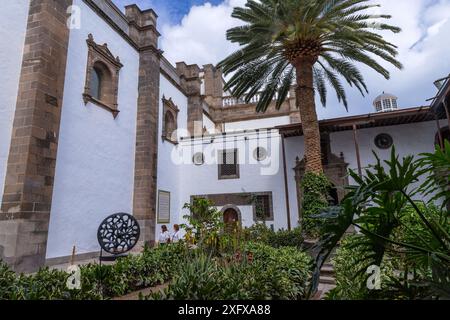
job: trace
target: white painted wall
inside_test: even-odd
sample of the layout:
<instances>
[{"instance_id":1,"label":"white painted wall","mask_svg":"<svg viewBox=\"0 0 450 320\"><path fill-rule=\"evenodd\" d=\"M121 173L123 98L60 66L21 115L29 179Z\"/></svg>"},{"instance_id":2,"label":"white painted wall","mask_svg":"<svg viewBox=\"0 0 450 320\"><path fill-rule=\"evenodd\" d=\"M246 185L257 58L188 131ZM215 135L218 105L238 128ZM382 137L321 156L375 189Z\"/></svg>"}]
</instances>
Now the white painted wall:
<instances>
[{"instance_id":1,"label":"white painted wall","mask_svg":"<svg viewBox=\"0 0 450 320\"><path fill-rule=\"evenodd\" d=\"M215 133L216 127L215 128L215 123L207 116L204 113L203 115L203 127L206 127L208 133Z\"/></svg>"},{"instance_id":2,"label":"white painted wall","mask_svg":"<svg viewBox=\"0 0 450 320\"><path fill-rule=\"evenodd\" d=\"M206 157L206 163L201 166L196 166L189 163L189 156L185 155L186 158L181 170L181 196L182 202L189 202L192 195L271 191L273 195L274 214L275 218L274 225L275 229L286 228L287 224L284 187L283 166L281 148L281 144L275 144L272 160L278 162L279 166L273 175L260 175L261 164L249 164L249 153L252 158L252 151L255 146L249 134L239 133L227 134L225 140L234 142L230 144L225 143L226 148L233 148L233 144L239 149L240 165L240 179L219 180L217 164L213 162L215 153L219 149L223 149L224 138L220 135L215 137L212 145L209 137L202 141L198 139L182 143L183 149L188 155L202 150ZM388 133L392 135L398 153L402 156L427 152L432 152L434 148L433 144L436 131L436 125L434 121L419 123L358 130L358 135L362 165L366 166L374 163L374 157L371 150L375 150L382 159L388 159L391 151L377 149L373 141L378 133ZM297 192L294 169L296 165L296 157L301 160L304 154L303 137L292 137L285 140L290 212L292 228L298 225L298 211ZM352 131L331 133L331 144L332 152L339 156L342 151L348 164L350 169L357 169L356 158ZM237 206L241 210L244 227L254 224L251 206ZM267 145L267 140L263 139L259 142ZM278 133L272 135L279 140ZM245 135L250 139L245 141ZM268 222L269 227L272 222Z\"/></svg>"},{"instance_id":3,"label":"white painted wall","mask_svg":"<svg viewBox=\"0 0 450 320\"><path fill-rule=\"evenodd\" d=\"M29 0L3 0L1 5L0 16L0 114L0 206L2 199L8 158L10 146L13 122L18 90L21 67L26 30L29 6Z\"/></svg>"},{"instance_id":4,"label":"white painted wall","mask_svg":"<svg viewBox=\"0 0 450 320\"><path fill-rule=\"evenodd\" d=\"M225 131L227 132L232 131L249 130L263 128L271 128L277 126L290 124L290 116L282 116L280 117L275 117L259 119L243 121L225 123Z\"/></svg>"},{"instance_id":5,"label":"white painted wall","mask_svg":"<svg viewBox=\"0 0 450 320\"><path fill-rule=\"evenodd\" d=\"M138 89L139 53L133 48L107 24L80 0L75 0L74 4L81 8L82 28L71 30L70 37L59 143L47 249L47 258L71 255L72 245L77 246L77 253L91 252L99 250L96 234L100 222L107 216L116 212L132 212L132 204L134 181L134 161ZM119 56L124 66L120 72L118 99L119 115L115 120L111 113L91 103L84 105L82 95L84 88L88 48L86 42L89 33L92 33L96 42L101 44L106 43L113 54Z\"/></svg>"},{"instance_id":6,"label":"white painted wall","mask_svg":"<svg viewBox=\"0 0 450 320\"><path fill-rule=\"evenodd\" d=\"M157 189L170 192L170 223L165 223L168 227L171 233L173 224L179 224L181 216L180 212L183 205L180 198L181 192L181 186L180 175L182 174L180 166L172 161L172 153L177 153L176 151L179 147L169 142L162 139L163 115L162 117L163 107L162 99L160 99L159 111L161 116L159 117L158 144L158 172ZM178 126L177 134L179 138L185 134L187 129L187 97L181 92L162 74L160 77L160 97L171 98L179 110L177 122ZM156 236L160 233L161 224L156 224Z\"/></svg>"},{"instance_id":7,"label":"white painted wall","mask_svg":"<svg viewBox=\"0 0 450 320\"><path fill-rule=\"evenodd\" d=\"M375 146L374 140L377 135L381 133L386 133L392 136L396 152L401 156L405 156L411 154L419 154L425 152L433 152L435 135L437 131L436 123L433 121L417 123L366 129L361 129L357 131L357 137L360 147L361 164L363 168L375 163L375 158L372 152L374 150L382 160L389 159L390 155L390 149L385 150L379 149ZM333 133L330 135L332 152L338 156L342 151L346 160L349 164L349 168L357 171L357 165L355 149L352 131L339 132Z\"/></svg>"},{"instance_id":8,"label":"white painted wall","mask_svg":"<svg viewBox=\"0 0 450 320\"><path fill-rule=\"evenodd\" d=\"M390 149L385 150L379 149L375 146L374 140L377 135L381 133L389 133L392 137L396 152L401 157L413 154L417 156L421 153L434 151L434 144L437 127L435 121L417 123L357 130L357 136L360 147L361 166L364 168L375 163L375 158L372 151L375 151L382 161L390 158ZM335 132L330 135L332 152L337 155L343 152L345 160L349 164L349 168L357 172L357 163L352 131ZM441 127L445 126L444 119L441 123ZM349 184L354 183L353 179L350 179Z\"/></svg>"},{"instance_id":9,"label":"white painted wall","mask_svg":"<svg viewBox=\"0 0 450 320\"><path fill-rule=\"evenodd\" d=\"M291 219L292 227L298 226L299 218L298 204L297 197L297 188L295 178L295 173L294 169L296 166L296 161L297 157L301 160L304 156L304 141L303 136L299 137L285 138L286 162L287 172L288 190L290 209L290 215Z\"/></svg>"},{"instance_id":10,"label":"white painted wall","mask_svg":"<svg viewBox=\"0 0 450 320\"><path fill-rule=\"evenodd\" d=\"M190 202L190 197L194 195L252 192L272 192L274 216L274 221L267 221L267 225L274 224L274 229L287 228L286 206L284 188L284 182L279 133L275 131L267 138L261 136L258 143L255 133L241 134L230 134L225 138L221 135L215 137L212 144L210 136L204 139L196 139L192 141L181 143L184 162L181 166L181 203ZM216 159L217 150L239 148L239 163L240 179L218 180L218 167ZM258 145L266 148L272 156L259 164L253 157L253 151ZM198 166L192 165L191 155L200 151L205 153L205 164ZM249 226L253 224L253 215L250 210L252 206L243 206L242 211L245 220L244 225ZM181 214L188 214L187 210L183 210Z\"/></svg>"}]
</instances>

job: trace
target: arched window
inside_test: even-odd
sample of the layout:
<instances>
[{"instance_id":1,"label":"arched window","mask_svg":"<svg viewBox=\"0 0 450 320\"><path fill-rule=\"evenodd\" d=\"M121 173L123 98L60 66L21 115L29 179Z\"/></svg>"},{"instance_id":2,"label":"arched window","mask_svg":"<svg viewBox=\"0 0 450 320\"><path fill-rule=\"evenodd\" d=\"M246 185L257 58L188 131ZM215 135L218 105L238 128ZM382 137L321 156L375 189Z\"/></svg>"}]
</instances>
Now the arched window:
<instances>
[{"instance_id":1,"label":"arched window","mask_svg":"<svg viewBox=\"0 0 450 320\"><path fill-rule=\"evenodd\" d=\"M113 90L111 80L112 78L111 73L107 66L103 63L98 61L94 63L94 65L91 74L90 92L91 96L101 102L109 104L113 103Z\"/></svg>"},{"instance_id":2,"label":"arched window","mask_svg":"<svg viewBox=\"0 0 450 320\"><path fill-rule=\"evenodd\" d=\"M177 142L177 137L175 133L178 128L177 119L178 114L179 110L177 106L174 103L171 98L167 99L163 96L162 100L163 104L163 121L162 136L163 140L176 144Z\"/></svg>"},{"instance_id":3,"label":"arched window","mask_svg":"<svg viewBox=\"0 0 450 320\"><path fill-rule=\"evenodd\" d=\"M91 74L90 93L92 97L98 100L101 100L102 94L101 90L102 78L102 74L100 70L96 67L94 67Z\"/></svg>"},{"instance_id":4,"label":"arched window","mask_svg":"<svg viewBox=\"0 0 450 320\"><path fill-rule=\"evenodd\" d=\"M173 140L172 137L172 135L176 129L175 120L171 112L167 111L169 112L166 112L164 120L165 122L165 126L164 124L165 130L165 137L168 139Z\"/></svg>"}]
</instances>

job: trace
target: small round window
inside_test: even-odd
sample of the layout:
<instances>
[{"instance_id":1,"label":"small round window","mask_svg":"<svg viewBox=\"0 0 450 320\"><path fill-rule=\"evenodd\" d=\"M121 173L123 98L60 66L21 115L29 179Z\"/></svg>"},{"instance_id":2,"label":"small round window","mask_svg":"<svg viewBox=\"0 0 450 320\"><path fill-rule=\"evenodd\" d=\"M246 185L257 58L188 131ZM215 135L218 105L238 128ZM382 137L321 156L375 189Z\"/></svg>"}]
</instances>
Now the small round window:
<instances>
[{"instance_id":1,"label":"small round window","mask_svg":"<svg viewBox=\"0 0 450 320\"><path fill-rule=\"evenodd\" d=\"M200 165L204 164L204 157L203 153L199 152L197 153L195 153L193 157L193 163L196 165Z\"/></svg>"},{"instance_id":2,"label":"small round window","mask_svg":"<svg viewBox=\"0 0 450 320\"><path fill-rule=\"evenodd\" d=\"M254 151L253 153L253 157L258 161L262 161L266 159L267 157L267 150L265 148L261 147L257 147Z\"/></svg>"},{"instance_id":3,"label":"small round window","mask_svg":"<svg viewBox=\"0 0 450 320\"><path fill-rule=\"evenodd\" d=\"M390 148L393 144L393 139L390 134L383 133L378 135L375 138L375 145L380 149L386 149Z\"/></svg>"}]
</instances>

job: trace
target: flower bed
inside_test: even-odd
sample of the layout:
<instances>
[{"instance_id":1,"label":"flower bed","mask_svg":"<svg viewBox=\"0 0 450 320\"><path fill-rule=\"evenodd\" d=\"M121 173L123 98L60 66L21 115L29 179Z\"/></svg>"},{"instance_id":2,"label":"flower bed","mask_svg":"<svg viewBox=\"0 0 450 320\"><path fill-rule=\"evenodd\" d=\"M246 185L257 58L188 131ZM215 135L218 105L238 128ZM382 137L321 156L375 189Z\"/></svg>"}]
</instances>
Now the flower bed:
<instances>
[{"instance_id":1,"label":"flower bed","mask_svg":"<svg viewBox=\"0 0 450 320\"><path fill-rule=\"evenodd\" d=\"M201 250L189 250L182 244L174 244L153 249L146 249L141 255L133 255L120 259L112 265L89 264L81 267L81 290L69 290L66 283L69 276L68 272L44 268L32 275L17 275L4 264L0 262L0 299L17 300L104 299L121 296L134 291L158 285L174 279L163 294L156 294L151 298L168 299L299 299L303 297L310 274L310 257L295 248L282 248L278 249L259 243L250 243L245 245L245 251L241 254L212 257Z\"/></svg>"},{"instance_id":2,"label":"flower bed","mask_svg":"<svg viewBox=\"0 0 450 320\"><path fill-rule=\"evenodd\" d=\"M186 264L181 266L169 287L162 292L149 295L146 299L166 299L207 300L232 300L236 299L244 300L281 299L304 299L311 273L311 260L309 256L293 247L276 248L260 243L249 243L245 245L244 252L227 258L212 257L201 252L196 252Z\"/></svg>"},{"instance_id":3,"label":"flower bed","mask_svg":"<svg viewBox=\"0 0 450 320\"><path fill-rule=\"evenodd\" d=\"M114 265L105 265L91 264L80 266L81 272L81 290L69 290L66 283L69 276L68 272L43 268L33 275L17 275L4 264L0 262L0 300L27 300L82 299L108 299L116 296L120 296L142 288L154 286L165 282L172 278L173 274L185 257L185 251L183 245L172 245L150 249L146 249L141 255L133 255L120 259Z\"/></svg>"}]
</instances>

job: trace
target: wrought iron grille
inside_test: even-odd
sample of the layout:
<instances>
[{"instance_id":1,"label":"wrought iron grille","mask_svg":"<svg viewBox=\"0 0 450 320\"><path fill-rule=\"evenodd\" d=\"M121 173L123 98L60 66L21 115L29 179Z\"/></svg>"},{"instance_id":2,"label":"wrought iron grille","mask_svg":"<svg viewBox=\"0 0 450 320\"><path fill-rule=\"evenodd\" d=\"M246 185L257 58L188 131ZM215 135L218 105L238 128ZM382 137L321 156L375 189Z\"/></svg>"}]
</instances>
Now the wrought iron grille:
<instances>
[{"instance_id":1,"label":"wrought iron grille","mask_svg":"<svg viewBox=\"0 0 450 320\"><path fill-rule=\"evenodd\" d=\"M107 252L113 254L122 254L132 249L138 241L140 234L140 228L138 223L134 217L126 213L117 213L112 215L111 215L103 220L98 229L97 235L98 241L102 249Z\"/></svg>"},{"instance_id":2,"label":"wrought iron grille","mask_svg":"<svg viewBox=\"0 0 450 320\"><path fill-rule=\"evenodd\" d=\"M223 177L229 177L236 176L238 175L237 150L235 149L233 150L225 150L221 151L221 153L220 157L221 157L219 165L220 176Z\"/></svg>"}]
</instances>

